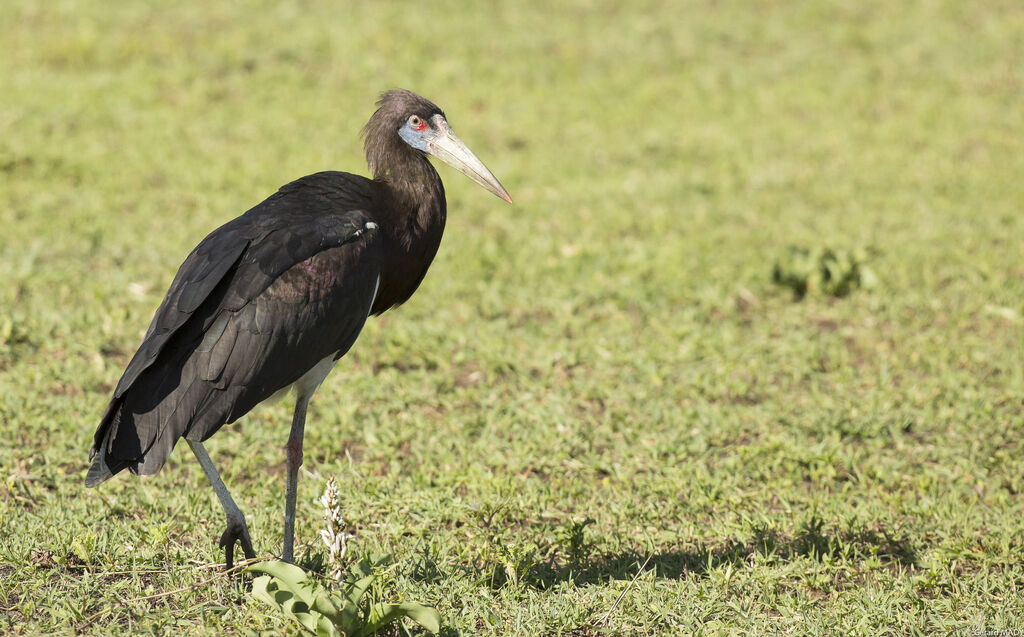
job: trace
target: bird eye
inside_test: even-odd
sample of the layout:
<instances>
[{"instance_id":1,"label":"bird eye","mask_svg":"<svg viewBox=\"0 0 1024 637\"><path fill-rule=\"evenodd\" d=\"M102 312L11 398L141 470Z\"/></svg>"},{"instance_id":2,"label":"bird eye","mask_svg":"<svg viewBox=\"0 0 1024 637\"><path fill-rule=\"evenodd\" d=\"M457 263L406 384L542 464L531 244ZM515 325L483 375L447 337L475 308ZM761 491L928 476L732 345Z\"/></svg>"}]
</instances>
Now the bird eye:
<instances>
[{"instance_id":1,"label":"bird eye","mask_svg":"<svg viewBox=\"0 0 1024 637\"><path fill-rule=\"evenodd\" d=\"M427 125L423 119L416 115L412 115L408 120L408 124L415 130L420 131L426 129Z\"/></svg>"}]
</instances>

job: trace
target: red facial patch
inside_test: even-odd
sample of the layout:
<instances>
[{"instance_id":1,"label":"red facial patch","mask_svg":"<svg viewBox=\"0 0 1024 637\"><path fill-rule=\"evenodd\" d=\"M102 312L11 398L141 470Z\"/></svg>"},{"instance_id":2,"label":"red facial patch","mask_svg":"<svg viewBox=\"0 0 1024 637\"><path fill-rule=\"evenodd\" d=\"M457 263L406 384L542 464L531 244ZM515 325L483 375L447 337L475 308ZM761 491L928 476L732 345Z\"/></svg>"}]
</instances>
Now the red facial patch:
<instances>
[{"instance_id":1,"label":"red facial patch","mask_svg":"<svg viewBox=\"0 0 1024 637\"><path fill-rule=\"evenodd\" d=\"M425 130L427 127L426 121L421 118L417 116L413 116L410 120L410 124L414 130L421 131Z\"/></svg>"}]
</instances>

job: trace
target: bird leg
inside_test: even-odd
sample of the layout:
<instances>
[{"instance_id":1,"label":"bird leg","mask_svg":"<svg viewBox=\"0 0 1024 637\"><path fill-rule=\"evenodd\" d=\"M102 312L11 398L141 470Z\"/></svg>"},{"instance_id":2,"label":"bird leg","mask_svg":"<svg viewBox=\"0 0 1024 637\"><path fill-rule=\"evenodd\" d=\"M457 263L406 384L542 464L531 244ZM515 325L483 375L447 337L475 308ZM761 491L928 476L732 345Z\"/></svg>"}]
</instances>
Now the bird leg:
<instances>
[{"instance_id":1,"label":"bird leg","mask_svg":"<svg viewBox=\"0 0 1024 637\"><path fill-rule=\"evenodd\" d=\"M299 393L297 397L290 435L286 447L286 462L287 474L284 530L284 542L282 554L282 561L289 563L294 563L294 532L297 491L298 470L303 461L303 442L305 419L310 396Z\"/></svg>"},{"instance_id":2,"label":"bird leg","mask_svg":"<svg viewBox=\"0 0 1024 637\"><path fill-rule=\"evenodd\" d=\"M240 542L246 559L255 558L244 515L234 501L201 442L186 439L218 497L227 517L227 527L220 539L219 546L225 550L226 556L226 569L231 570L233 566L234 545L236 541Z\"/></svg>"}]
</instances>

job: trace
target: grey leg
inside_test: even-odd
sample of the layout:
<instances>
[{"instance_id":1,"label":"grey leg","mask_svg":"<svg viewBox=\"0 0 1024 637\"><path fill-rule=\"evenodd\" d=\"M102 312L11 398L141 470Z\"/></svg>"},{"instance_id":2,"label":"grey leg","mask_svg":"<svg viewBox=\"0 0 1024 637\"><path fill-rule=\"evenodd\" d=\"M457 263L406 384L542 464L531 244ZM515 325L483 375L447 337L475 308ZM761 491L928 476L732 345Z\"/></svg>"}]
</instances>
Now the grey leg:
<instances>
[{"instance_id":1,"label":"grey leg","mask_svg":"<svg viewBox=\"0 0 1024 637\"><path fill-rule=\"evenodd\" d=\"M193 452L210 482L227 516L227 527L220 540L220 547L226 550L226 567L230 570L233 566L233 554L235 542L239 541L247 559L255 558L244 515L232 498L202 443L185 439Z\"/></svg>"},{"instance_id":2,"label":"grey leg","mask_svg":"<svg viewBox=\"0 0 1024 637\"><path fill-rule=\"evenodd\" d=\"M303 460L303 442L305 419L310 396L298 394L290 434L286 448L286 458L287 476L284 533L284 542L282 554L282 561L290 563L294 563L294 530L297 490L298 470Z\"/></svg>"}]
</instances>

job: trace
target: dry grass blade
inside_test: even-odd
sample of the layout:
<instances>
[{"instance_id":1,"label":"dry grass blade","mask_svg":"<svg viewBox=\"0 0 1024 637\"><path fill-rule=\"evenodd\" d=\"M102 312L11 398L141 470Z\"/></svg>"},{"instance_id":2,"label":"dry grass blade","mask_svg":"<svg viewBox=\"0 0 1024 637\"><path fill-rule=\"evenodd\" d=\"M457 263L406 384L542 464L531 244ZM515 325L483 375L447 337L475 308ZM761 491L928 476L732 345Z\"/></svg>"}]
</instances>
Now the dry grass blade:
<instances>
[{"instance_id":1,"label":"dry grass blade","mask_svg":"<svg viewBox=\"0 0 1024 637\"><path fill-rule=\"evenodd\" d=\"M216 581L223 579L224 576L231 575L240 572L250 565L267 560L261 558L254 558L238 562L231 568L219 573L212 577L201 580L191 585L168 591L147 596L131 598L127 601L135 602L161 598L192 590L203 588Z\"/></svg>"},{"instance_id":2,"label":"dry grass blade","mask_svg":"<svg viewBox=\"0 0 1024 637\"><path fill-rule=\"evenodd\" d=\"M617 597L613 605L593 624L596 626L603 624L614 611L620 603L623 598L643 572L646 566L653 556L653 552L647 557L634 576L623 590Z\"/></svg>"}]
</instances>

